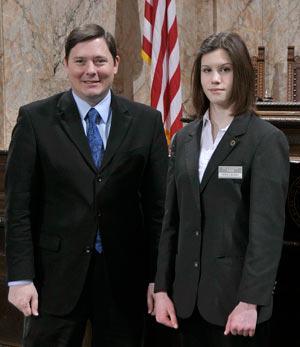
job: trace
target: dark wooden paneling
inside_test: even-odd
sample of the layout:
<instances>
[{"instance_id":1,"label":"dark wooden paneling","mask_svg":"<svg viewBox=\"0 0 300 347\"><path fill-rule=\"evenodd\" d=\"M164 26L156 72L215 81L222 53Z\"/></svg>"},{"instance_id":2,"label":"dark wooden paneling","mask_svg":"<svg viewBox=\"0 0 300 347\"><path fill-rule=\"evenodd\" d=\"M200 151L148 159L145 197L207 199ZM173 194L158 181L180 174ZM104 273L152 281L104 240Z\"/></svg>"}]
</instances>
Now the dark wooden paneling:
<instances>
[{"instance_id":1,"label":"dark wooden paneling","mask_svg":"<svg viewBox=\"0 0 300 347\"><path fill-rule=\"evenodd\" d=\"M299 323L300 301L299 271L300 257L300 162L292 162L291 165L289 190L286 207L286 223L284 237L284 244L279 268L277 278L277 282L274 297L274 307L273 316L271 321L272 325L272 347L293 346L300 346ZM293 343L289 345L286 344L286 336Z\"/></svg>"}]
</instances>

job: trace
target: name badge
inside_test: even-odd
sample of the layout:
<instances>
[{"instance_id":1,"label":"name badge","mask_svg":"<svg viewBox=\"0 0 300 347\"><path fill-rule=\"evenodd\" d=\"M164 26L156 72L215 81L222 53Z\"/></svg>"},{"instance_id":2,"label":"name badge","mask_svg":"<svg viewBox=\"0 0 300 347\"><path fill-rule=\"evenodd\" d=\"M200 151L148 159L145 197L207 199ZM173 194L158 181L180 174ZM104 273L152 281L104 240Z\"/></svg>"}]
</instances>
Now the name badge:
<instances>
[{"instance_id":1,"label":"name badge","mask_svg":"<svg viewBox=\"0 0 300 347\"><path fill-rule=\"evenodd\" d=\"M243 175L243 167L241 166L219 166L218 169L218 178L221 179L242 179Z\"/></svg>"}]
</instances>

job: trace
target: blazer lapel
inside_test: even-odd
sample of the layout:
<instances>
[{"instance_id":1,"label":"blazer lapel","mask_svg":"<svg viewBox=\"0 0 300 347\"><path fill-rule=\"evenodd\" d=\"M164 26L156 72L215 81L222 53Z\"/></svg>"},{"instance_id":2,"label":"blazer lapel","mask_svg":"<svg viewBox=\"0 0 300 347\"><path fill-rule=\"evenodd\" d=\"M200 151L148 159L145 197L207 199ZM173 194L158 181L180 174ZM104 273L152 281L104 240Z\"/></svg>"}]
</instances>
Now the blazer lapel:
<instances>
[{"instance_id":1,"label":"blazer lapel","mask_svg":"<svg viewBox=\"0 0 300 347\"><path fill-rule=\"evenodd\" d=\"M125 106L121 99L112 93L112 99L111 103L112 111L112 120L111 127L108 139L107 144L102 163L100 170L101 171L106 167L111 160L114 155L121 144L128 130L132 120L132 117Z\"/></svg>"},{"instance_id":2,"label":"blazer lapel","mask_svg":"<svg viewBox=\"0 0 300 347\"><path fill-rule=\"evenodd\" d=\"M196 203L197 207L200 209L199 183L199 178L198 169L199 163L200 143L200 139L202 127L202 121L197 121L192 124L192 127L188 135L188 138L185 144L185 151L186 157L185 155L187 169L193 190Z\"/></svg>"},{"instance_id":3,"label":"blazer lapel","mask_svg":"<svg viewBox=\"0 0 300 347\"><path fill-rule=\"evenodd\" d=\"M70 90L69 92L64 93L58 103L58 117L62 127L70 139L78 149L82 155L84 159L93 171L97 172L97 169L94 163L91 153L87 138L84 132L79 113L74 99Z\"/></svg>"},{"instance_id":4,"label":"blazer lapel","mask_svg":"<svg viewBox=\"0 0 300 347\"><path fill-rule=\"evenodd\" d=\"M244 134L247 130L249 122L251 117L250 113L248 113L235 117L235 118L221 140L213 154L207 166L202 179L200 186L200 194L207 184L210 179L212 175L218 167L234 149L238 146L240 139L239 137Z\"/></svg>"}]
</instances>

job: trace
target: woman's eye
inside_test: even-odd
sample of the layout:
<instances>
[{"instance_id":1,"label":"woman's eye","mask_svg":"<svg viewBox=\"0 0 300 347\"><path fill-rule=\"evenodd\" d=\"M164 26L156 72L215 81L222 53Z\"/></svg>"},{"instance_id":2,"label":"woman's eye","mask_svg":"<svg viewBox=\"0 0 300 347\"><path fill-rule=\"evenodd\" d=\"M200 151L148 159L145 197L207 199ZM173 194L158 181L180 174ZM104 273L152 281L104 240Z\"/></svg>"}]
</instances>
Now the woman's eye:
<instances>
[{"instance_id":1,"label":"woman's eye","mask_svg":"<svg viewBox=\"0 0 300 347\"><path fill-rule=\"evenodd\" d=\"M224 67L220 69L220 72L223 73L227 73L231 71L231 68L229 67Z\"/></svg>"}]
</instances>

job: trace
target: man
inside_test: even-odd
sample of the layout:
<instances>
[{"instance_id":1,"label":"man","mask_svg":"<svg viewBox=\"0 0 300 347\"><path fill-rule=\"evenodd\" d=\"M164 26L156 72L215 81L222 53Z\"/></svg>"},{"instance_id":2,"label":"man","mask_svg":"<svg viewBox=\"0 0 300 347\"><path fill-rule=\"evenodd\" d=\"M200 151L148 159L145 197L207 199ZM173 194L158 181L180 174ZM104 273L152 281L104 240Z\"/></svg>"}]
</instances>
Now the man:
<instances>
[{"instance_id":1,"label":"man","mask_svg":"<svg viewBox=\"0 0 300 347\"><path fill-rule=\"evenodd\" d=\"M155 269L156 248L160 233L165 189L165 178L167 163L167 149L160 113L142 104L134 103L113 94L111 88L119 63L114 38L101 27L94 23L73 29L66 41L64 62L72 90L21 107L9 150L6 177L6 202L7 258L9 289L9 301L25 315L23 339L25 347L68 346L72 347L81 346L87 320L91 321L93 347L110 346L131 347L140 346L144 312L148 301L148 313L153 311L153 280Z\"/></svg>"}]
</instances>

